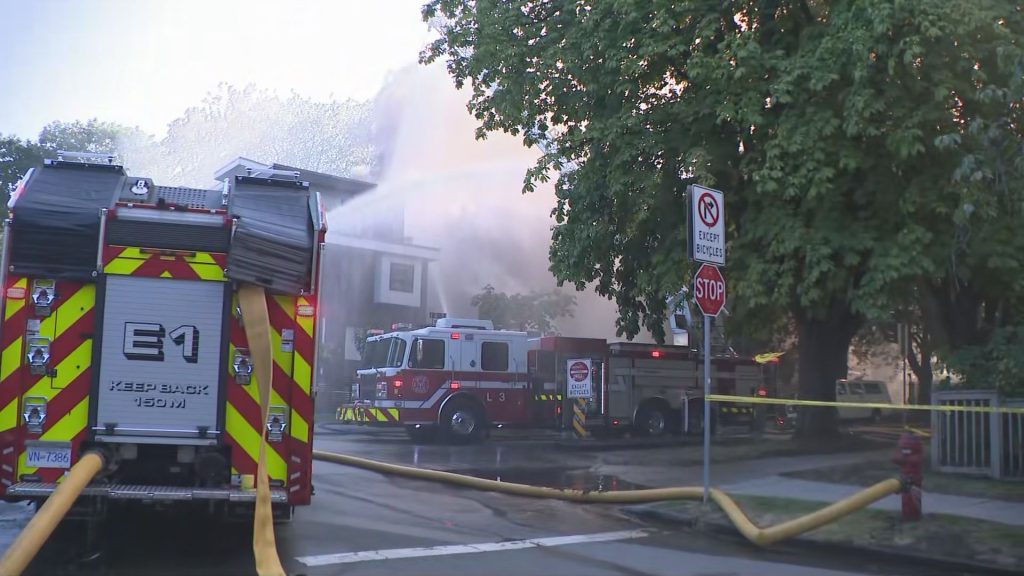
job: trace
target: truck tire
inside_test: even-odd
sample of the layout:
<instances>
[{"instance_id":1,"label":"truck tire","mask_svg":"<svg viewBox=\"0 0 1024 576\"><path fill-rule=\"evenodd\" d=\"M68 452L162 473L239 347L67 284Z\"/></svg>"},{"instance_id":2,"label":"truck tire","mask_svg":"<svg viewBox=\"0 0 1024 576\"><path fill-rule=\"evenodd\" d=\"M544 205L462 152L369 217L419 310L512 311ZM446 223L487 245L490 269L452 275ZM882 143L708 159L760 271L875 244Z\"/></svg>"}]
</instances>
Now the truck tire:
<instances>
[{"instance_id":1,"label":"truck tire","mask_svg":"<svg viewBox=\"0 0 1024 576\"><path fill-rule=\"evenodd\" d=\"M486 425L486 415L481 407L471 400L461 399L455 399L446 404L440 415L440 432L442 440L451 444L468 444L478 442L483 436Z\"/></svg>"},{"instance_id":2,"label":"truck tire","mask_svg":"<svg viewBox=\"0 0 1024 576\"><path fill-rule=\"evenodd\" d=\"M635 423L636 429L641 435L651 437L659 437L664 435L669 431L670 425L670 416L665 407L657 403L648 403L641 406L638 410Z\"/></svg>"}]
</instances>

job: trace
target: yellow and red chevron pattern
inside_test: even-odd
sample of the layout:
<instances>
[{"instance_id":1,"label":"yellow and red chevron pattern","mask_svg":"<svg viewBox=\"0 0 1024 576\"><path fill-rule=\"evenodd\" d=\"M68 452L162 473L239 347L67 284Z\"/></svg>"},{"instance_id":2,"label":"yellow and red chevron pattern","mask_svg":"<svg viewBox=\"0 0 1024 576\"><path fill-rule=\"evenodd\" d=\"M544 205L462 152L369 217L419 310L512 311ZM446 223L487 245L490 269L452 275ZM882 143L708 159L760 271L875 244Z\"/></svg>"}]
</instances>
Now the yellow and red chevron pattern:
<instances>
[{"instance_id":1,"label":"yellow and red chevron pattern","mask_svg":"<svg viewBox=\"0 0 1024 576\"><path fill-rule=\"evenodd\" d=\"M91 384L92 340L96 291L95 284L57 281L55 287L56 296L48 316L37 316L30 300L31 279L23 277L9 277L5 285L4 328L0 344L0 477L0 494L23 474L37 474L43 482L59 481L64 469L52 468L30 468L25 465L25 440L67 441L72 443L72 454L77 454L79 445L86 435L88 419L88 396ZM50 340L50 374L32 375L26 364L25 338L28 331ZM29 434L20 421L21 405L26 397L41 397L47 399L47 414L41 434Z\"/></svg>"},{"instance_id":2,"label":"yellow and red chevron pattern","mask_svg":"<svg viewBox=\"0 0 1024 576\"><path fill-rule=\"evenodd\" d=\"M178 251L117 246L104 246L103 258L104 262L104 272L108 274L127 275L217 281L228 281L225 273L226 255L221 253L207 252Z\"/></svg>"},{"instance_id":3,"label":"yellow and red chevron pattern","mask_svg":"<svg viewBox=\"0 0 1024 576\"><path fill-rule=\"evenodd\" d=\"M389 424L396 425L399 423L399 409L395 408L375 408L362 406L344 405L338 409L336 415L337 419L345 423Z\"/></svg>"},{"instance_id":4,"label":"yellow and red chevron pattern","mask_svg":"<svg viewBox=\"0 0 1024 576\"><path fill-rule=\"evenodd\" d=\"M267 442L267 469L271 479L280 481L287 487L290 503L294 505L308 504L311 496L311 429L313 420L312 373L314 354L314 300L307 296L267 295L274 360L270 406L286 408L288 415L286 437L283 442ZM261 426L256 377L247 385L238 384L232 371L228 379L227 404L225 410L225 433L236 449L231 450L233 474L255 475ZM237 317L232 317L230 325L229 358L233 358L237 348L247 348L245 332Z\"/></svg>"}]
</instances>

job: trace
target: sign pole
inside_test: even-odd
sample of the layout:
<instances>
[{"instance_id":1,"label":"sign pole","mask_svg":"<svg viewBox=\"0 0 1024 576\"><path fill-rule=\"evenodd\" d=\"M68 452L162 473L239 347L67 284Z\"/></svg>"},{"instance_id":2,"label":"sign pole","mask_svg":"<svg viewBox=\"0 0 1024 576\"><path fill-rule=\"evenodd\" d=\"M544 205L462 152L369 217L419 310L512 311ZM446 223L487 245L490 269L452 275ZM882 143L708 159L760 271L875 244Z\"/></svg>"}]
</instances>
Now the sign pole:
<instances>
[{"instance_id":1,"label":"sign pole","mask_svg":"<svg viewBox=\"0 0 1024 576\"><path fill-rule=\"evenodd\" d=\"M704 393L703 438L703 503L707 504L709 495L710 473L711 404L708 398L711 394L711 318L717 316L724 306L726 298L725 280L717 266L724 266L726 256L724 194L720 191L694 184L688 187L689 200L687 211L688 256L690 260L701 264L693 279L693 298L703 314L704 324Z\"/></svg>"},{"instance_id":2,"label":"sign pole","mask_svg":"<svg viewBox=\"0 0 1024 576\"><path fill-rule=\"evenodd\" d=\"M711 316L704 315L703 321L704 341L704 379L703 452L703 503L707 505L709 493L710 461L711 417L711 402L707 400L711 393L710 329Z\"/></svg>"}]
</instances>

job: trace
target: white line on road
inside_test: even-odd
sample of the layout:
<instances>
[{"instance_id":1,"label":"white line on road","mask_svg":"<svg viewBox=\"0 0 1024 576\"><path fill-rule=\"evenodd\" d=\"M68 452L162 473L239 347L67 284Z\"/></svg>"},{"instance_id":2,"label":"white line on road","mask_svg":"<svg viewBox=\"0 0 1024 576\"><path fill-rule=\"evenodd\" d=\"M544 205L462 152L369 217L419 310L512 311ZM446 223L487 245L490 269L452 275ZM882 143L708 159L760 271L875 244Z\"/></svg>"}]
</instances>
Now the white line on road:
<instances>
[{"instance_id":1,"label":"white line on road","mask_svg":"<svg viewBox=\"0 0 1024 576\"><path fill-rule=\"evenodd\" d=\"M298 561L308 566L321 566L346 563L435 556L516 550L530 548L547 547L641 538L649 535L647 530L631 530L580 535L470 544L412 548L390 549L298 557Z\"/></svg>"}]
</instances>

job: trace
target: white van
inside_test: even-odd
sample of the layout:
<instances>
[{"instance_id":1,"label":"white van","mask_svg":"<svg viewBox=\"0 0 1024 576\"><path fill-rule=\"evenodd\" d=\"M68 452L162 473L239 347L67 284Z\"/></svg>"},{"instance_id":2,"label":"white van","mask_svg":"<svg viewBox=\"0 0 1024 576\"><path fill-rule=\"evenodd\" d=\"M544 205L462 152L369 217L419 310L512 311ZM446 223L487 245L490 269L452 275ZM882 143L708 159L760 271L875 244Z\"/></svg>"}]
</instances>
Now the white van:
<instances>
[{"instance_id":1,"label":"white van","mask_svg":"<svg viewBox=\"0 0 1024 576\"><path fill-rule=\"evenodd\" d=\"M892 404L892 400L886 384L882 381L862 380L843 380L836 381L836 396L837 402L859 403ZM838 413L840 420L867 419L878 421L891 412L878 408L852 407L838 407Z\"/></svg>"}]
</instances>

